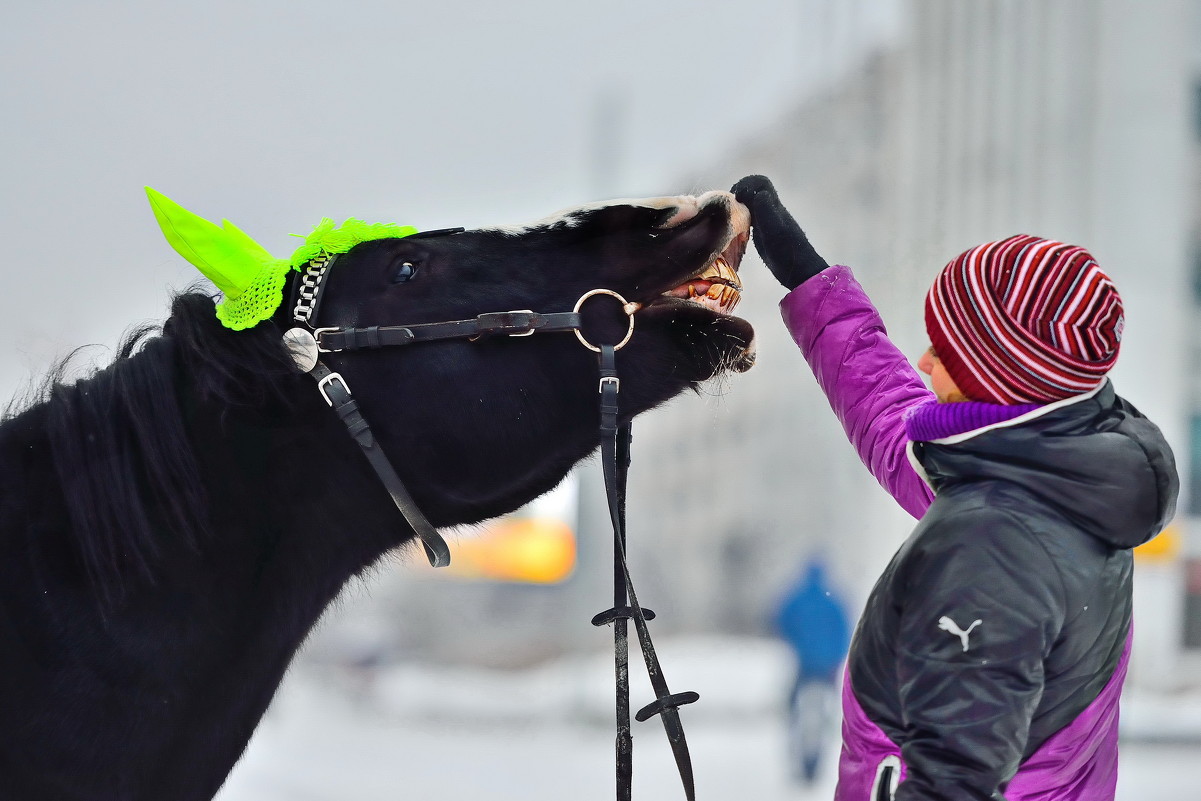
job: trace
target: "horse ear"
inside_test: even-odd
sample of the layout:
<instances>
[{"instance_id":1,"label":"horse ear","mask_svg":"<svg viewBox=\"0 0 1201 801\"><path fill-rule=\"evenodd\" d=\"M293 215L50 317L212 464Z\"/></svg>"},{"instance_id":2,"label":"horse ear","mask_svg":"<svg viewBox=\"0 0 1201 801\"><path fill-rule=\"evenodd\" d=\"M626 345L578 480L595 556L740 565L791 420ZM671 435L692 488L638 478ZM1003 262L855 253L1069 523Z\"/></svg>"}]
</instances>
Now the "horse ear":
<instances>
[{"instance_id":1,"label":"horse ear","mask_svg":"<svg viewBox=\"0 0 1201 801\"><path fill-rule=\"evenodd\" d=\"M228 299L236 298L256 279L267 265L277 261L259 244L227 220L219 226L189 211L147 185L145 189L152 209L166 239L173 249L210 279Z\"/></svg>"}]
</instances>

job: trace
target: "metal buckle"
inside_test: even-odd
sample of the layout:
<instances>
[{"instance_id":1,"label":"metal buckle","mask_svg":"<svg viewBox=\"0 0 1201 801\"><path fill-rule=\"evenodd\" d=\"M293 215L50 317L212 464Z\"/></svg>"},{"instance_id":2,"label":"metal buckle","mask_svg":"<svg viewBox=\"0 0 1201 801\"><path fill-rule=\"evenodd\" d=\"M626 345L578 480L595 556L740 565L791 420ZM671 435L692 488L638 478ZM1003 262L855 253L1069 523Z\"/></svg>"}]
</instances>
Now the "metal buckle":
<instances>
[{"instance_id":1,"label":"metal buckle","mask_svg":"<svg viewBox=\"0 0 1201 801\"><path fill-rule=\"evenodd\" d=\"M598 393L603 393L606 383L610 383L613 384L615 392L620 392L620 378L613 376L606 376L599 379Z\"/></svg>"},{"instance_id":2,"label":"metal buckle","mask_svg":"<svg viewBox=\"0 0 1201 801\"><path fill-rule=\"evenodd\" d=\"M338 327L321 327L313 330L313 336L317 345L318 351L326 353L331 352L338 352L343 349L333 349L325 347L323 343L323 334L329 332L336 332L342 330Z\"/></svg>"},{"instance_id":3,"label":"metal buckle","mask_svg":"<svg viewBox=\"0 0 1201 801\"><path fill-rule=\"evenodd\" d=\"M578 314L583 304L588 298L598 295L606 295L616 298L622 305L623 310L628 318L628 328L626 334L620 342L613 346L615 351L619 350L627 344L632 336L634 329L634 313L642 308L642 304L628 301L617 292L606 289L595 289L587 292L579 298L572 311ZM581 344L594 352L601 352L601 347L591 344L582 334L578 328L573 331Z\"/></svg>"},{"instance_id":4,"label":"metal buckle","mask_svg":"<svg viewBox=\"0 0 1201 801\"><path fill-rule=\"evenodd\" d=\"M501 334L505 334L511 337L523 337L533 335L536 331L532 326L532 321L522 324L513 324L498 322L493 325L491 321L500 319L503 315L524 314L532 315L536 313L531 309L516 309L503 312L494 312L477 315L477 325L490 325L491 327L481 329L479 333L472 340L480 337ZM509 331L513 328L520 329L514 332Z\"/></svg>"},{"instance_id":5,"label":"metal buckle","mask_svg":"<svg viewBox=\"0 0 1201 801\"><path fill-rule=\"evenodd\" d=\"M527 330L522 332L518 332L507 334L512 337L524 337L532 335L537 331L532 327ZM505 313L526 313L532 315L536 313L531 309L522 309L520 310L512 310Z\"/></svg>"},{"instance_id":6,"label":"metal buckle","mask_svg":"<svg viewBox=\"0 0 1201 801\"><path fill-rule=\"evenodd\" d=\"M351 396L352 394L346 380L337 372L332 372L319 380L317 384L318 390L329 405L334 407L334 402L331 398L326 387L335 381L340 383L347 396Z\"/></svg>"}]
</instances>

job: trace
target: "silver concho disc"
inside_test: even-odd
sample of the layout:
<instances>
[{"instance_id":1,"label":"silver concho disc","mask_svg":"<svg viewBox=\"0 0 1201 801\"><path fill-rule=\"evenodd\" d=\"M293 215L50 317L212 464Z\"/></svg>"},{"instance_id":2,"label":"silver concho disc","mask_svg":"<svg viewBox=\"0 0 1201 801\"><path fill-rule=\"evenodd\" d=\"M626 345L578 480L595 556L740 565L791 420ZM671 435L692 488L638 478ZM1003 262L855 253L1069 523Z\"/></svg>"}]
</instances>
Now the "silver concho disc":
<instances>
[{"instance_id":1,"label":"silver concho disc","mask_svg":"<svg viewBox=\"0 0 1201 801\"><path fill-rule=\"evenodd\" d=\"M303 328L295 327L285 332L282 337L284 343L298 369L306 373L310 372L317 364L318 356L318 348L316 340L311 332Z\"/></svg>"}]
</instances>

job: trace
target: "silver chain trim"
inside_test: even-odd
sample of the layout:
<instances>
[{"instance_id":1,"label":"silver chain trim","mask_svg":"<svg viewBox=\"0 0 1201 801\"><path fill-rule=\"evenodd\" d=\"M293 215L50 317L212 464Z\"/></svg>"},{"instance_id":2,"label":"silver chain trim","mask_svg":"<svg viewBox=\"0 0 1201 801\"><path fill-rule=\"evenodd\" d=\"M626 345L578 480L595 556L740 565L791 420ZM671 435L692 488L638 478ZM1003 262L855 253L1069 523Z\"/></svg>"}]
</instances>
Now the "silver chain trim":
<instances>
[{"instance_id":1,"label":"silver chain trim","mask_svg":"<svg viewBox=\"0 0 1201 801\"><path fill-rule=\"evenodd\" d=\"M321 283L322 278L327 268L330 258L329 254L322 254L310 261L301 276L301 282L298 292L298 298L294 311L294 320L311 328L310 318Z\"/></svg>"}]
</instances>

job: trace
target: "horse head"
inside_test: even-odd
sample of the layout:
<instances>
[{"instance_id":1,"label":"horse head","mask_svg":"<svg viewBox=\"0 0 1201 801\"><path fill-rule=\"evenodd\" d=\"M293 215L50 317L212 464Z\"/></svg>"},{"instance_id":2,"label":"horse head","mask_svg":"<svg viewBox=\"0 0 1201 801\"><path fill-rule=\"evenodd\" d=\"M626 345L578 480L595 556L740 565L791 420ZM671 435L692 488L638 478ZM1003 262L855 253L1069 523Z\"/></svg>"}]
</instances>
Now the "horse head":
<instances>
[{"instance_id":1,"label":"horse head","mask_svg":"<svg viewBox=\"0 0 1201 801\"><path fill-rule=\"evenodd\" d=\"M467 522L508 511L555 485L598 442L597 357L584 343L616 343L631 334L617 355L622 413L626 420L725 370L746 370L753 362L753 329L731 313L741 289L736 271L746 246L749 224L746 210L725 192L694 197L672 197L605 203L570 209L527 226L471 230L442 236L389 238L360 243L329 271L314 325L319 328L430 324L502 311L569 312L593 289L615 293L638 309L629 318L609 293L594 295L581 305L581 338L565 333L453 339L398 348L324 354L327 362L347 379L364 413L425 513L438 525Z\"/></svg>"},{"instance_id":2,"label":"horse head","mask_svg":"<svg viewBox=\"0 0 1201 801\"><path fill-rule=\"evenodd\" d=\"M753 361L753 331L745 321L730 315L742 291L737 270L748 241L749 213L727 193L612 201L571 208L528 225L418 234L415 229L349 220L339 229L326 219L289 261L275 260L228 221L218 228L150 190L151 202L170 242L226 292L217 314L228 328L288 330L308 345L301 369L309 370L320 337L321 357L353 391L359 407L421 508L436 526L472 522L509 511L554 486L598 441L595 343L616 344L622 386L620 411L626 420L725 370L747 370ZM556 315L577 311L576 337L562 333L526 338L531 331L484 330L404 347L352 349L344 338L324 348L349 328L366 332L382 327L407 333L439 324L517 310ZM282 301L288 282L293 285L299 303Z\"/></svg>"}]
</instances>

